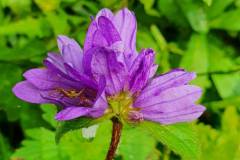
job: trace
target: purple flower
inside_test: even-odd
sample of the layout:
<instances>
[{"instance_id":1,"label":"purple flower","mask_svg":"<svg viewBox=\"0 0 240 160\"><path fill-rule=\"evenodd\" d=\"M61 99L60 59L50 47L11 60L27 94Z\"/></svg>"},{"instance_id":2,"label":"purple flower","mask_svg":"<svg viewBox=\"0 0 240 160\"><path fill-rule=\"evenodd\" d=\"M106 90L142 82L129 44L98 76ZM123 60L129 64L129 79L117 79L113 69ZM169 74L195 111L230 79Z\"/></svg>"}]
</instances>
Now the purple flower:
<instances>
[{"instance_id":1,"label":"purple flower","mask_svg":"<svg viewBox=\"0 0 240 160\"><path fill-rule=\"evenodd\" d=\"M199 87L187 84L196 77L195 73L187 72L181 69L176 69L162 75L155 77L154 76L158 66L154 63L155 55L153 49L142 49L138 54L136 50L136 34L137 26L135 17L133 13L127 9L122 9L114 15L109 9L102 9L92 21L89 27L85 41L83 51L77 43L73 40L64 36L58 36L58 46L61 54L50 53L44 63L47 68L41 69L34 69L27 71L24 75L26 80L17 84L13 90L16 96L26 101L34 103L53 103L63 108L56 116L56 120L68 120L83 116L98 117L110 114L124 121L135 123L144 120L148 120L158 122L164 124L168 124L180 122L191 121L199 117L206 108L195 103L200 97L202 92Z\"/></svg>"},{"instance_id":2,"label":"purple flower","mask_svg":"<svg viewBox=\"0 0 240 160\"><path fill-rule=\"evenodd\" d=\"M107 107L107 103L105 95L105 89L106 83L104 77L100 77L97 81L91 77L87 76L84 72L85 68L83 66L83 52L79 45L73 40L64 36L58 36L58 46L61 54L49 53L47 58L45 59L44 64L46 68L41 69L39 68L29 70L23 74L26 80L17 84L13 89L13 91L17 97L28 102L41 104L44 103L52 103L61 106L62 110L56 115L56 120L68 120L76 118L81 116L85 116L98 117L102 115Z\"/></svg>"}]
</instances>

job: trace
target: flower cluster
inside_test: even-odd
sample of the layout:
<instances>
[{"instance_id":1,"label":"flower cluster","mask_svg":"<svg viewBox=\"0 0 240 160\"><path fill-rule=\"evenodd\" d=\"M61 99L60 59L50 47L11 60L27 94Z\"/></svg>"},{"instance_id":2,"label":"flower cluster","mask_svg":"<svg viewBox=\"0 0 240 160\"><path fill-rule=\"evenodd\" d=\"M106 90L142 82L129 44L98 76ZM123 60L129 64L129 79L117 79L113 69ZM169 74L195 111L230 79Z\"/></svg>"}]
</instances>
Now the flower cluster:
<instances>
[{"instance_id":1,"label":"flower cluster","mask_svg":"<svg viewBox=\"0 0 240 160\"><path fill-rule=\"evenodd\" d=\"M196 77L195 73L185 71L181 69L175 69L167 73L158 76L154 76L159 66L154 63L155 53L151 48L143 49L138 53L136 49L136 37L137 25L135 17L133 13L125 8L114 14L109 9L102 9L92 20L87 33L83 49L72 39L65 36L59 36L57 41L60 54L50 52L44 62L45 68L38 68L29 70L23 74L26 80L19 83L12 89L15 95L21 99L28 102L40 104L45 103L52 103L61 106L61 110L57 114L55 118L60 121L65 120L69 120L83 116L96 118L110 113L122 120L133 123L148 120L158 122L162 124L170 124L180 122L191 121L199 117L206 108L194 103L200 98L202 90L196 86L187 84Z\"/></svg>"}]
</instances>

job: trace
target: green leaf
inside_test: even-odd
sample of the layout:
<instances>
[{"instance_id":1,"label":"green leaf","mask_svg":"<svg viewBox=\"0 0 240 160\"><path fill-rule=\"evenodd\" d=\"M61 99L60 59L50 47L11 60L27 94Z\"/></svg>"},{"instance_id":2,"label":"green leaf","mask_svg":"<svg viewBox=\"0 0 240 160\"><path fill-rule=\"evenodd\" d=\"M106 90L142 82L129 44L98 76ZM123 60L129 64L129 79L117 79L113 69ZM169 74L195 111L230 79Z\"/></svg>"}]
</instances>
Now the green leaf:
<instances>
[{"instance_id":1,"label":"green leaf","mask_svg":"<svg viewBox=\"0 0 240 160\"><path fill-rule=\"evenodd\" d=\"M42 37L49 33L47 32L48 31L43 29L45 26L45 28L47 27L44 19L42 18L38 18L38 19L31 17L27 17L27 18L16 21L12 21L12 22L8 24L4 24L0 26L0 35L9 35L22 34L27 35L27 36L32 38L33 37Z\"/></svg>"},{"instance_id":2,"label":"green leaf","mask_svg":"<svg viewBox=\"0 0 240 160\"><path fill-rule=\"evenodd\" d=\"M213 72L216 71L223 71L227 72L239 68L239 66L235 64L234 59L227 55L232 54L226 51L228 50L221 48L222 44L218 45L214 43L214 39L211 39L209 45L209 55L209 61L210 63L209 70ZM222 98L228 98L240 95L240 76L238 72L232 72L234 73L220 74L214 74L211 76L214 83L216 87L218 92Z\"/></svg>"},{"instance_id":3,"label":"green leaf","mask_svg":"<svg viewBox=\"0 0 240 160\"><path fill-rule=\"evenodd\" d=\"M191 71L199 73L207 73L208 71L209 60L208 57L208 42L207 38L205 34L193 34L191 37L190 41L188 43L188 48L181 61L180 66L181 67L189 71ZM207 76L198 76L196 80L193 81L194 84L197 84L203 87L207 87L211 84L210 83Z\"/></svg>"},{"instance_id":4,"label":"green leaf","mask_svg":"<svg viewBox=\"0 0 240 160\"><path fill-rule=\"evenodd\" d=\"M48 12L46 17L48 22L51 26L53 29L53 31L56 37L57 36L60 34L64 34L68 33L69 29L69 26L67 21L67 19L68 21L67 16L64 12L60 12L57 14L54 12Z\"/></svg>"},{"instance_id":5,"label":"green leaf","mask_svg":"<svg viewBox=\"0 0 240 160\"><path fill-rule=\"evenodd\" d=\"M211 28L218 29L223 29L231 31L239 31L240 29L240 16L239 18L240 13L240 9L234 9L236 10L232 10L227 12L222 13L222 14L211 21L210 24Z\"/></svg>"},{"instance_id":6,"label":"green leaf","mask_svg":"<svg viewBox=\"0 0 240 160\"><path fill-rule=\"evenodd\" d=\"M233 73L224 75L221 74L212 76L217 89L219 93L222 98L228 98L236 96L240 96L240 77L239 73Z\"/></svg>"},{"instance_id":7,"label":"green leaf","mask_svg":"<svg viewBox=\"0 0 240 160\"><path fill-rule=\"evenodd\" d=\"M213 5L212 4L212 0L203 0L203 2L207 4L209 6Z\"/></svg>"},{"instance_id":8,"label":"green leaf","mask_svg":"<svg viewBox=\"0 0 240 160\"><path fill-rule=\"evenodd\" d=\"M222 130L229 134L234 134L238 132L238 129L240 132L239 120L240 120L235 106L228 106L225 111L222 118Z\"/></svg>"},{"instance_id":9,"label":"green leaf","mask_svg":"<svg viewBox=\"0 0 240 160\"><path fill-rule=\"evenodd\" d=\"M119 155L123 156L123 159L126 160L146 160L154 150L156 143L156 142L150 135L138 128L133 128L124 126L121 137L121 141L119 145L118 152Z\"/></svg>"},{"instance_id":10,"label":"green leaf","mask_svg":"<svg viewBox=\"0 0 240 160\"><path fill-rule=\"evenodd\" d=\"M59 7L60 1L61 0L50 0L52 1L44 0L34 0L34 1L40 9L44 12L52 11L57 9Z\"/></svg>"},{"instance_id":11,"label":"green leaf","mask_svg":"<svg viewBox=\"0 0 240 160\"><path fill-rule=\"evenodd\" d=\"M54 118L56 113L57 113L57 107L55 105L51 104L44 104L40 106L44 113L42 115L43 119L49 123L50 123L52 127L56 127L57 126L57 122Z\"/></svg>"},{"instance_id":12,"label":"green leaf","mask_svg":"<svg viewBox=\"0 0 240 160\"><path fill-rule=\"evenodd\" d=\"M56 131L55 139L58 144L63 135L70 131L79 129L88 127L94 124L96 120L95 120L91 118L87 118L83 117L85 118L80 118L68 121L59 122L57 126Z\"/></svg>"},{"instance_id":13,"label":"green leaf","mask_svg":"<svg viewBox=\"0 0 240 160\"><path fill-rule=\"evenodd\" d=\"M12 155L12 159L18 159L37 160L35 159L44 160L48 160L53 159L64 160L66 156L62 151L60 146L56 145L54 139L54 133L51 131L44 128L38 128L34 129L30 129L26 131L28 137L30 137L22 141L22 147L16 150L16 152Z\"/></svg>"},{"instance_id":14,"label":"green leaf","mask_svg":"<svg viewBox=\"0 0 240 160\"><path fill-rule=\"evenodd\" d=\"M228 109L224 112L224 116L228 116L228 117L223 118L225 119L224 121L226 122L222 122L222 130L211 128L211 126L200 124L196 126L196 127L198 131L201 144L202 151L201 158L199 159L210 160L216 159L223 160L227 159L232 160L238 160L240 157L239 152L240 144L240 140L238 137L240 136L240 132L239 128L236 128L235 121L236 119L236 113L234 107L229 107L229 111ZM234 116L234 120L232 121L230 116ZM226 130L224 129L230 129L230 132ZM233 121L234 122L235 124L231 126ZM229 126L224 126L227 125Z\"/></svg>"},{"instance_id":15,"label":"green leaf","mask_svg":"<svg viewBox=\"0 0 240 160\"><path fill-rule=\"evenodd\" d=\"M212 111L217 112L222 111L220 110L230 106L235 106L239 109L240 109L240 105L239 107L240 102L240 98L238 95L237 97L229 98L225 98L222 100L216 101L212 101L208 103L203 104L207 106L207 108L211 108L211 110L214 110Z\"/></svg>"},{"instance_id":16,"label":"green leaf","mask_svg":"<svg viewBox=\"0 0 240 160\"><path fill-rule=\"evenodd\" d=\"M160 16L158 12L156 11L158 10L153 9L154 1L156 0L140 0L140 2L144 5L144 9L148 15L155 16L159 17Z\"/></svg>"},{"instance_id":17,"label":"green leaf","mask_svg":"<svg viewBox=\"0 0 240 160\"><path fill-rule=\"evenodd\" d=\"M173 23L178 25L179 26L184 27L188 26L188 22L181 10L181 8L180 8L175 0L159 0L157 4L158 4L158 7L162 14L168 18L166 19L168 19Z\"/></svg>"},{"instance_id":18,"label":"green leaf","mask_svg":"<svg viewBox=\"0 0 240 160\"><path fill-rule=\"evenodd\" d=\"M207 14L209 18L210 19L211 19L219 15L230 5L235 1L233 0L213 0L212 3L212 5L211 6L207 8Z\"/></svg>"},{"instance_id":19,"label":"green leaf","mask_svg":"<svg viewBox=\"0 0 240 160\"><path fill-rule=\"evenodd\" d=\"M185 123L180 124L168 125L164 126L157 123L151 122L147 122L147 121L141 124L142 129L148 131L154 138L162 143L167 146L173 151L178 154L184 159L188 160L190 159L194 159L194 160L199 158L200 151L198 139L196 134L191 125L192 124L183 124Z\"/></svg>"},{"instance_id":20,"label":"green leaf","mask_svg":"<svg viewBox=\"0 0 240 160\"><path fill-rule=\"evenodd\" d=\"M111 129L112 123L109 121L105 121L105 122L100 124L98 130L94 139L90 141L84 138L83 138L81 130L77 130L69 132L63 136L62 140L61 140L60 144L64 152L68 154L70 159L73 160L81 160L79 159L86 160L98 160L96 159L102 160L105 158L110 143L111 137Z\"/></svg>"},{"instance_id":21,"label":"green leaf","mask_svg":"<svg viewBox=\"0 0 240 160\"><path fill-rule=\"evenodd\" d=\"M160 51L166 51L167 49L167 44L166 40L160 31L157 27L156 25L151 25L150 29L152 33L153 36L157 42L157 45L158 43L160 49L162 50Z\"/></svg>"},{"instance_id":22,"label":"green leaf","mask_svg":"<svg viewBox=\"0 0 240 160\"><path fill-rule=\"evenodd\" d=\"M32 58L41 56L44 52L45 55L46 49L46 45L42 42L38 40L32 40L34 41L29 40L25 45L20 47L21 46L17 46L14 48L0 48L1 49L0 60L3 61L13 62L20 61L29 61L29 59L31 60ZM36 49L37 47L37 51Z\"/></svg>"},{"instance_id":23,"label":"green leaf","mask_svg":"<svg viewBox=\"0 0 240 160\"><path fill-rule=\"evenodd\" d=\"M200 73L204 73L208 71L208 48L207 43L208 43L206 35L202 34L193 34L188 44L188 49L184 55L183 56L180 66L185 68L186 69L191 71L195 71Z\"/></svg>"},{"instance_id":24,"label":"green leaf","mask_svg":"<svg viewBox=\"0 0 240 160\"><path fill-rule=\"evenodd\" d=\"M12 9L13 11L14 12L18 14L20 14L24 12L29 12L31 9L31 7L30 7L32 3L32 1L30 0L23 0L17 1L19 0L15 1L17 0L1 0L1 3L3 7L8 7Z\"/></svg>"},{"instance_id":25,"label":"green leaf","mask_svg":"<svg viewBox=\"0 0 240 160\"><path fill-rule=\"evenodd\" d=\"M192 28L196 31L202 33L207 33L209 29L208 26L207 16L204 9L201 4L197 3L193 0L180 0L182 1L178 1L178 3L180 6L182 10L189 22Z\"/></svg>"},{"instance_id":26,"label":"green leaf","mask_svg":"<svg viewBox=\"0 0 240 160\"><path fill-rule=\"evenodd\" d=\"M22 101L18 100L14 95L12 91L12 87L19 81L20 81L22 76L21 75L22 72L20 68L19 69L16 65L6 64L0 64L1 71L0 78L0 88L1 98L2 96L0 103L0 109L4 110L6 112L8 120L13 121L19 118L20 114L19 114L21 110L20 106L23 105Z\"/></svg>"},{"instance_id":27,"label":"green leaf","mask_svg":"<svg viewBox=\"0 0 240 160\"><path fill-rule=\"evenodd\" d=\"M160 49L161 53L157 55L160 55L156 57L157 64L160 64L161 68L162 66L162 71L165 72L169 71L170 68L169 59L168 45L167 42L160 31L157 27L156 25L151 25L150 29L152 34L158 45Z\"/></svg>"},{"instance_id":28,"label":"green leaf","mask_svg":"<svg viewBox=\"0 0 240 160\"><path fill-rule=\"evenodd\" d=\"M149 48L147 47L151 46L152 50L153 48L156 53L157 60L158 62L158 58L161 56L159 52L160 52L160 49L158 44L157 44L155 39L153 38L151 34L148 34L149 30L150 29L144 28L143 30L139 30L137 36L138 41L137 42L137 49L140 50L143 48ZM146 43L147 42L149 43Z\"/></svg>"},{"instance_id":29,"label":"green leaf","mask_svg":"<svg viewBox=\"0 0 240 160\"><path fill-rule=\"evenodd\" d=\"M58 144L60 140L64 134L70 131L78 129L86 128L95 124L99 123L103 121L108 120L112 117L112 114L106 114L105 116L95 119L91 118L83 117L76 119L67 121L59 122L56 129L56 134L55 139Z\"/></svg>"}]
</instances>

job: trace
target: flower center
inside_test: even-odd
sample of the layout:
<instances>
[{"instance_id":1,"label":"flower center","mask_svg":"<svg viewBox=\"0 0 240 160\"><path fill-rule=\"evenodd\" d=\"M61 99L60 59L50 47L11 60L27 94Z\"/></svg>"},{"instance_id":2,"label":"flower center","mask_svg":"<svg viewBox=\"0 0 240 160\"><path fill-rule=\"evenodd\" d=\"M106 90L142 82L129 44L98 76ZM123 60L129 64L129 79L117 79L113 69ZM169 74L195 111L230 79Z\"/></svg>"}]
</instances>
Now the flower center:
<instances>
[{"instance_id":1,"label":"flower center","mask_svg":"<svg viewBox=\"0 0 240 160\"><path fill-rule=\"evenodd\" d=\"M57 88L52 92L51 91L51 98L52 97L57 97L66 104L70 105L86 107L90 107L94 101L96 97L96 91L93 90L88 88L78 89L80 90L74 89L67 89L61 88ZM56 94L52 94L53 93L55 93Z\"/></svg>"},{"instance_id":2,"label":"flower center","mask_svg":"<svg viewBox=\"0 0 240 160\"><path fill-rule=\"evenodd\" d=\"M120 121L124 121L128 122L133 123L139 122L143 120L142 114L138 111L140 111L140 108L133 107L133 103L134 99L128 92L121 92L120 94L113 96L107 98L110 107L111 108L106 111L108 113L113 113L115 117L117 117Z\"/></svg>"}]
</instances>

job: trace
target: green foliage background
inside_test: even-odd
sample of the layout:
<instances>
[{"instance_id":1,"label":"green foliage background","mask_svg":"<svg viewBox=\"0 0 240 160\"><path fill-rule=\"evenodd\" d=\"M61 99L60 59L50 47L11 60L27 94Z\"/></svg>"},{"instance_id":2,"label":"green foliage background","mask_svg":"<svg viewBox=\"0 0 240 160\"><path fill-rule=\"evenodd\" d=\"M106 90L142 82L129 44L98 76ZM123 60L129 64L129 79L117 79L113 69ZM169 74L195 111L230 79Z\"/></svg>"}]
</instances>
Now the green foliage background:
<instances>
[{"instance_id":1,"label":"green foliage background","mask_svg":"<svg viewBox=\"0 0 240 160\"><path fill-rule=\"evenodd\" d=\"M75 130L65 134L58 145L55 142L55 132L57 123L53 118L56 111L55 107L51 105L42 105L41 107L20 101L12 94L11 89L15 83L23 80L22 73L30 68L42 67L42 61L48 51L57 51L56 44L56 38L58 34L64 34L74 38L82 45L91 16L96 14L100 8L107 7L114 11L127 7L135 12L138 22L137 44L138 50L145 47L153 48L157 54L156 61L159 65L159 73L163 73L173 68L182 67L189 71L196 71L198 75L197 79L192 82L204 88L204 94L200 102L206 106L207 110L198 121L191 124L179 124L171 126L163 126L144 123L138 128L132 128L127 126L124 130L121 142L116 159L121 160L170 160L185 159L190 160L194 159L207 160L240 160L240 154L240 33L240 0L124 0L120 1L112 0L0 0L0 160L7 160L96 160L104 159L110 141L111 124L107 121L99 125L96 137L92 140L87 140L82 137L81 130Z\"/></svg>"}]
</instances>

